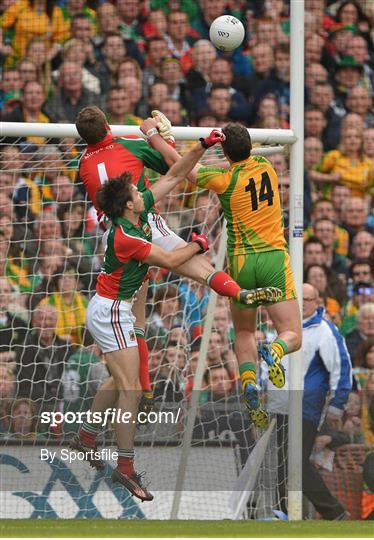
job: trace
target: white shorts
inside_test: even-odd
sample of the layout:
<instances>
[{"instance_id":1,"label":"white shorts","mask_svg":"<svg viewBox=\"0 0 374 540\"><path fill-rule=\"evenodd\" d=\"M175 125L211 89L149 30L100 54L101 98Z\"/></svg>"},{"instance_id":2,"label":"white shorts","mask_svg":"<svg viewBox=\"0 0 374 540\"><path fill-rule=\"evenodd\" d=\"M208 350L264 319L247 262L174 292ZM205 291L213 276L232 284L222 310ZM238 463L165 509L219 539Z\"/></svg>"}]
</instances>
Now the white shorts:
<instances>
[{"instance_id":1,"label":"white shorts","mask_svg":"<svg viewBox=\"0 0 374 540\"><path fill-rule=\"evenodd\" d=\"M103 353L107 353L131 347L137 347L137 341L134 330L135 316L131 312L132 304L124 301L114 300L100 296L97 293L90 301L86 313L86 326L97 344Z\"/></svg>"},{"instance_id":2,"label":"white shorts","mask_svg":"<svg viewBox=\"0 0 374 540\"><path fill-rule=\"evenodd\" d=\"M185 241L169 228L165 221L163 217L158 214L154 213L148 213L148 221L151 227L152 231L152 242L162 248L166 251L170 251L177 247L183 247Z\"/></svg>"}]
</instances>

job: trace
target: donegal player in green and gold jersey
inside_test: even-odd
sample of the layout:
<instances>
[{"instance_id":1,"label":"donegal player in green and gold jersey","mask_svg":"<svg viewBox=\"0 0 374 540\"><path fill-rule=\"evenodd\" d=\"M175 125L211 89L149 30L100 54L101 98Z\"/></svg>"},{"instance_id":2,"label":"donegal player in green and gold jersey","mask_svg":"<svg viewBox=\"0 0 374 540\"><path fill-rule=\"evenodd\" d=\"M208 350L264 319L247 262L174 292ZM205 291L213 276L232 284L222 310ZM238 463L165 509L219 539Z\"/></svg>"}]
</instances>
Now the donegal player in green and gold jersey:
<instances>
[{"instance_id":1,"label":"donegal player in green and gold jersey","mask_svg":"<svg viewBox=\"0 0 374 540\"><path fill-rule=\"evenodd\" d=\"M284 236L282 216L277 176L269 161L259 156L251 156L252 143L247 129L239 123L230 123L222 129L226 139L221 143L225 157L230 163L230 169L210 167L195 168L195 182L199 187L215 191L219 198L227 222L229 275L243 288L275 286L282 291L282 298L280 302L269 304L267 310L276 328L278 336L269 348L260 346L259 352L255 336L257 309L257 305L245 306L241 305L234 299L231 306L235 335L235 351L238 359L244 398L252 420L258 425L266 426L268 421L266 413L260 406L256 381L256 367L258 352L267 363L269 370L269 378L275 386L282 387L285 382L284 368L280 362L283 356L299 349L301 345L301 322L287 246ZM162 155L165 145L156 147ZM159 129L162 135L163 126L159 125Z\"/></svg>"}]
</instances>

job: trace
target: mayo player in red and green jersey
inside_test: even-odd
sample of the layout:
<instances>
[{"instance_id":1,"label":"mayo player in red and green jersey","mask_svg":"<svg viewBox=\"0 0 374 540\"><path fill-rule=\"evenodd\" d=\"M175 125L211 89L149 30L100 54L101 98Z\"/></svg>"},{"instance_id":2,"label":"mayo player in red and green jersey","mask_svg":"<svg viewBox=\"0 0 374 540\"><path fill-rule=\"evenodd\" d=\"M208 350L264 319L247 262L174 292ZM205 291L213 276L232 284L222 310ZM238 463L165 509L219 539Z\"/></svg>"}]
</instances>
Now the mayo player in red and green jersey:
<instances>
[{"instance_id":1,"label":"mayo player in red and green jersey","mask_svg":"<svg viewBox=\"0 0 374 540\"><path fill-rule=\"evenodd\" d=\"M102 183L111 178L116 177L127 171L131 173L133 182L141 193L150 186L143 167L148 167L162 174L166 173L168 166L173 164L177 160L166 157L166 162L160 154L151 148L144 139L135 136L116 137L112 135L104 113L97 107L92 106L82 109L76 118L76 127L80 136L87 142L87 147L80 160L79 174L87 192L100 216L103 212L96 200L96 194ZM142 410L149 410L153 403L150 383L148 363L148 347L144 337L145 321L145 305L147 293L147 283L145 283L138 292L133 308L133 312L136 318L135 327L135 332L139 347L140 361L140 376L143 393L141 404ZM149 224L152 230L152 242L167 251L186 245L186 242L170 229L164 219L152 210L148 215ZM214 269L207 259L201 255L197 255L176 269L177 273L206 285L207 278L213 273ZM149 119L146 130L152 132L152 139L161 139L156 128L157 121Z\"/></svg>"},{"instance_id":2,"label":"mayo player in red and green jersey","mask_svg":"<svg viewBox=\"0 0 374 540\"><path fill-rule=\"evenodd\" d=\"M243 125L232 123L222 128L226 138L222 143L223 152L230 164L230 168L196 167L192 178L190 173L189 180L194 180L200 188L205 188L217 192L227 223L229 275L243 288L275 286L282 291L281 301L267 305L267 310L279 335L270 348L260 347L258 351L255 333L257 313L256 305L241 306L234 298L231 306L235 335L235 350L239 365L245 402L253 421L258 425L265 427L268 421L266 413L260 406L256 384L256 368L258 352L268 365L270 379L276 387L282 387L285 382L284 368L280 362L283 356L299 349L301 345L301 325L300 314L287 247L283 231L283 224L277 175L269 162L264 157L251 156L252 145L248 131ZM165 152L166 143L155 145L161 153Z\"/></svg>"},{"instance_id":3,"label":"mayo player in red and green jersey","mask_svg":"<svg viewBox=\"0 0 374 540\"><path fill-rule=\"evenodd\" d=\"M209 248L206 235L193 235L191 243L167 252L151 242L152 236L147 217L150 208L177 185L192 168L208 147L223 139L223 134L215 129L210 136L204 140L204 147L199 143L170 169L169 173L142 194L132 182L131 174L127 173L105 182L96 195L101 208L112 221L107 241L103 267L97 281L96 294L91 300L88 307L86 324L94 339L104 354L115 391L108 387L107 381L101 386L93 401L91 412L103 415L107 409L113 407L131 413L132 418L136 418L140 391L138 347L133 324L135 319L132 313L132 302L135 294L141 286L151 264L175 270L198 253L203 253ZM152 500L153 497L143 485L133 466L134 455L133 446L136 421L122 424L114 423L119 451L118 466L111 479L121 483L141 500ZM206 281L216 292L235 299L244 304L255 301L263 291L243 291L234 280L224 272L213 272ZM87 421L72 442L72 448L86 453L86 458L95 468L104 468L103 462L92 455L96 448L96 437L101 427Z\"/></svg>"}]
</instances>

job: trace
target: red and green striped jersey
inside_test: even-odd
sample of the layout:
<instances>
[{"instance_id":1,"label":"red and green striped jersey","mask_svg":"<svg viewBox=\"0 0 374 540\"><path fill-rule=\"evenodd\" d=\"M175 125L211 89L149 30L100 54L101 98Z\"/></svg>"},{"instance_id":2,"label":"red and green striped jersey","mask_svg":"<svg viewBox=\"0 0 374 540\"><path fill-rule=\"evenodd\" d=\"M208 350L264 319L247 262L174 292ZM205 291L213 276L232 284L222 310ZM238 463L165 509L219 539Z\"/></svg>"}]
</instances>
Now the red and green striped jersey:
<instances>
[{"instance_id":1,"label":"red and green striped jersey","mask_svg":"<svg viewBox=\"0 0 374 540\"><path fill-rule=\"evenodd\" d=\"M96 291L101 296L112 299L129 300L141 286L150 266L143 262L150 252L152 245L152 231L147 219L148 212L155 202L151 190L146 190L143 195L145 209L139 217L139 222L135 225L126 219L118 218L113 221L108 237L102 270L97 279Z\"/></svg>"},{"instance_id":2,"label":"red and green striped jersey","mask_svg":"<svg viewBox=\"0 0 374 540\"><path fill-rule=\"evenodd\" d=\"M79 169L79 175L84 184L86 190L97 211L100 219L102 213L96 202L96 195L97 191L104 182L110 178L118 177L125 172L129 172L132 174L133 182L138 188L139 192L144 192L149 186L149 181L145 174L145 167L152 169L161 174L166 174L168 167L162 156L158 152L151 148L145 140L139 137L129 135L117 138L109 134L100 142L93 145L88 145L80 160Z\"/></svg>"}]
</instances>

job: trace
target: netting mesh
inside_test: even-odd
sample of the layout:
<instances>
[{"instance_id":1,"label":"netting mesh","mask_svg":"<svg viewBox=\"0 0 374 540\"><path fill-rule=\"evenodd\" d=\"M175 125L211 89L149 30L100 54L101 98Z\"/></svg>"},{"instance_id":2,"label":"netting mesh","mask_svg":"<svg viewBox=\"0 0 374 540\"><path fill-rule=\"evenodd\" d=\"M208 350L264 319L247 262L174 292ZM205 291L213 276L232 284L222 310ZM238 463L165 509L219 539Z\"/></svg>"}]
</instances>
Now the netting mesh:
<instances>
[{"instance_id":1,"label":"netting mesh","mask_svg":"<svg viewBox=\"0 0 374 540\"><path fill-rule=\"evenodd\" d=\"M8 448L2 485L10 500L2 506L4 516L10 516L15 491L22 500L17 518L29 515L42 517L117 516L136 517L140 509L119 490L110 493L105 476L95 478L86 465L66 464L61 459L40 461L40 445L52 452L65 445L80 423L67 422L53 426L41 422L42 412L86 412L97 389L108 376L107 368L84 325L86 306L95 289L95 283L103 258L102 231L77 175L78 158L84 146L72 139L37 141L26 137L18 140L2 139L0 143L0 263L3 277L0 281L2 396L0 414L1 437ZM193 384L209 296L207 288L162 269L152 268L149 282L146 335L150 353L150 372L157 410L173 412L175 421L150 424L138 429L136 439L138 469L146 469L157 495L147 510L147 517L169 517L181 449L182 436ZM257 435L241 403L237 361L233 349L233 333L227 299L218 298L208 348L203 389L201 393L179 517L210 518L230 517L227 502L236 480L255 443ZM208 256L214 266L220 241L223 220L217 196L206 191L200 192L185 181L157 206L173 230L188 242L193 231L207 233L211 247ZM267 517L280 501L274 467L277 442L275 432L268 455L263 461L256 489L248 506L250 516ZM287 159L283 153L271 157L280 175L286 211L289 181ZM30 470L30 494L25 494L23 482L14 472L11 453ZM260 312L259 340L268 341L274 335L265 312ZM206 153L203 164L222 165L223 155L215 148ZM96 503L83 496L91 481L99 493ZM100 437L104 446L114 443L110 423ZM193 142L178 142L180 153L186 152ZM67 490L72 500L60 507ZM149 170L150 181L156 180L156 174Z\"/></svg>"}]
</instances>

